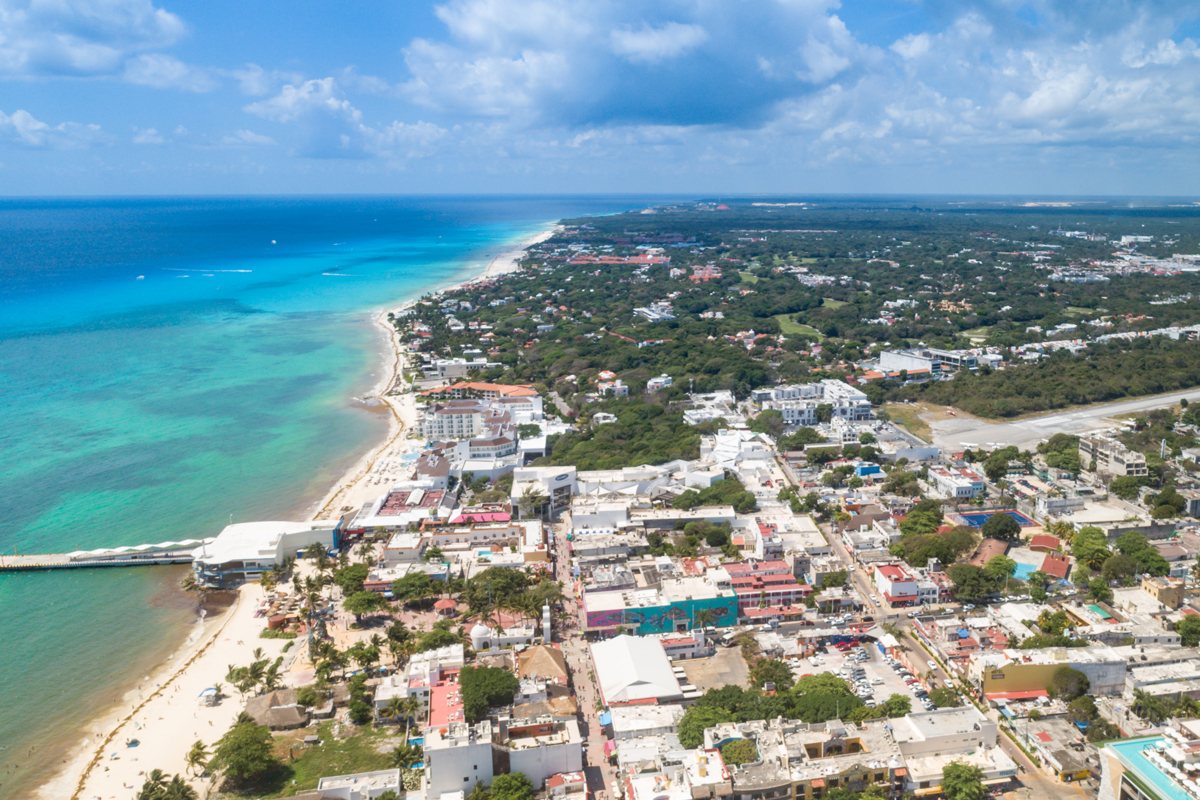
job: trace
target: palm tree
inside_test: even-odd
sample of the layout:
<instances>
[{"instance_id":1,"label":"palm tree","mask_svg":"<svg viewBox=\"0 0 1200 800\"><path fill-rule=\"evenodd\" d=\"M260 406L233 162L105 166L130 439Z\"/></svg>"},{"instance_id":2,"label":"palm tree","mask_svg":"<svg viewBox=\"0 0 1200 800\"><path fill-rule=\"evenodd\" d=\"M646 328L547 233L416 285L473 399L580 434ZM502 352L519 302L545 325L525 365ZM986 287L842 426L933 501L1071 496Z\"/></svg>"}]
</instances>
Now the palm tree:
<instances>
[{"instance_id":1,"label":"palm tree","mask_svg":"<svg viewBox=\"0 0 1200 800\"><path fill-rule=\"evenodd\" d=\"M407 698L402 698L397 696L390 699L385 707L378 711L378 715L380 719L390 722L399 722L406 714L406 702Z\"/></svg>"},{"instance_id":2,"label":"palm tree","mask_svg":"<svg viewBox=\"0 0 1200 800\"><path fill-rule=\"evenodd\" d=\"M264 659L264 650L260 647L256 647L252 652L252 657L254 661L258 661Z\"/></svg>"},{"instance_id":3,"label":"palm tree","mask_svg":"<svg viewBox=\"0 0 1200 800\"><path fill-rule=\"evenodd\" d=\"M1170 715L1189 719L1193 718L1200 717L1200 702L1188 695L1181 695L1177 701L1173 704Z\"/></svg>"},{"instance_id":4,"label":"palm tree","mask_svg":"<svg viewBox=\"0 0 1200 800\"><path fill-rule=\"evenodd\" d=\"M1134 714L1154 724L1158 724L1165 716L1166 710L1163 704L1159 699L1140 689L1134 689L1134 701L1131 708Z\"/></svg>"},{"instance_id":5,"label":"palm tree","mask_svg":"<svg viewBox=\"0 0 1200 800\"><path fill-rule=\"evenodd\" d=\"M164 773L159 769L153 769L147 776L142 788L136 796L136 800L156 800L160 798L166 787L168 782Z\"/></svg>"},{"instance_id":6,"label":"palm tree","mask_svg":"<svg viewBox=\"0 0 1200 800\"><path fill-rule=\"evenodd\" d=\"M706 627L714 620L714 613L712 609L706 608L695 609L693 616L693 627Z\"/></svg>"},{"instance_id":7,"label":"palm tree","mask_svg":"<svg viewBox=\"0 0 1200 800\"><path fill-rule=\"evenodd\" d=\"M406 722L405 735L405 740L407 743L411 727L411 723L415 717L422 709L422 704L416 697L410 695L404 699L404 714Z\"/></svg>"},{"instance_id":8,"label":"palm tree","mask_svg":"<svg viewBox=\"0 0 1200 800\"><path fill-rule=\"evenodd\" d=\"M202 774L207 765L208 757L208 753L204 744L201 740L197 740L190 749L186 757L187 770L189 773Z\"/></svg>"},{"instance_id":9,"label":"palm tree","mask_svg":"<svg viewBox=\"0 0 1200 800\"><path fill-rule=\"evenodd\" d=\"M1072 541L1075 533L1075 526L1070 522L1061 519L1054 522L1050 527L1049 533L1068 544Z\"/></svg>"},{"instance_id":10,"label":"palm tree","mask_svg":"<svg viewBox=\"0 0 1200 800\"><path fill-rule=\"evenodd\" d=\"M408 768L417 763L423 761L423 750L420 746L410 744L406 742L395 747L391 755L391 763L394 768Z\"/></svg>"},{"instance_id":11,"label":"palm tree","mask_svg":"<svg viewBox=\"0 0 1200 800\"><path fill-rule=\"evenodd\" d=\"M198 800L198 794L195 789L185 782L182 777L176 774L167 786L165 791L162 796L163 800Z\"/></svg>"},{"instance_id":12,"label":"palm tree","mask_svg":"<svg viewBox=\"0 0 1200 800\"><path fill-rule=\"evenodd\" d=\"M260 685L264 693L272 691L276 689L281 685L282 679L279 674L278 667L274 662L268 666L260 680Z\"/></svg>"}]
</instances>

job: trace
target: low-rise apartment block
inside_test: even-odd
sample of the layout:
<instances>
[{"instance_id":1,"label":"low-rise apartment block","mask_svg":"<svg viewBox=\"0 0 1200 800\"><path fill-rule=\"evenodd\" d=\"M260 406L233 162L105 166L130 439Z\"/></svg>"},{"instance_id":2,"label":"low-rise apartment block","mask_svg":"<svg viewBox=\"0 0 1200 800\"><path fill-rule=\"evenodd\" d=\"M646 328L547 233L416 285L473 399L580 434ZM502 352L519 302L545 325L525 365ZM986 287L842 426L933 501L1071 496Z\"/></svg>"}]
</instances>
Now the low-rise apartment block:
<instances>
[{"instance_id":1,"label":"low-rise apartment block","mask_svg":"<svg viewBox=\"0 0 1200 800\"><path fill-rule=\"evenodd\" d=\"M1093 460L1095 464L1095 471L1118 477L1139 477L1149 475L1145 455L1128 449L1116 439L1109 436L1080 436L1079 447L1080 460L1087 467Z\"/></svg>"},{"instance_id":2,"label":"low-rise apartment block","mask_svg":"<svg viewBox=\"0 0 1200 800\"><path fill-rule=\"evenodd\" d=\"M971 499L985 492L985 481L983 476L974 470L963 467L931 467L929 471L929 475L933 482L938 493L949 498Z\"/></svg>"},{"instance_id":3,"label":"low-rise apartment block","mask_svg":"<svg viewBox=\"0 0 1200 800\"><path fill-rule=\"evenodd\" d=\"M871 403L862 391L842 381L827 379L814 383L771 387L752 391L751 400L763 410L777 410L782 414L785 422L790 425L811 426L818 424L818 407L824 405L830 406L832 417L848 421L860 421L872 419Z\"/></svg>"}]
</instances>

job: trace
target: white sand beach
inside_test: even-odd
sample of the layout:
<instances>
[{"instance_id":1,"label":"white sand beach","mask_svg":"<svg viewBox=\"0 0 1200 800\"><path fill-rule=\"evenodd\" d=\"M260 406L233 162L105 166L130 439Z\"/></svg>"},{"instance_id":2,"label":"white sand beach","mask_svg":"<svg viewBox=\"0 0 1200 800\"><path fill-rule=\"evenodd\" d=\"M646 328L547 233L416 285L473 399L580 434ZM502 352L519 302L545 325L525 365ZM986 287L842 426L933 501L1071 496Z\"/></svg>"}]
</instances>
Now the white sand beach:
<instances>
[{"instance_id":1,"label":"white sand beach","mask_svg":"<svg viewBox=\"0 0 1200 800\"><path fill-rule=\"evenodd\" d=\"M254 649L261 647L270 660L282 654L287 641L259 638L266 621L254 613L264 597L263 588L254 583L240 588L237 601L219 616L201 622L177 654L146 678L107 714L86 727L75 750L78 754L56 777L38 789L37 796L49 800L127 800L134 797L152 768L186 777L204 795L203 781L187 775L185 758L193 743L200 739L210 751L245 706L234 688L225 685L226 698L217 706L203 706L198 697L206 689L224 681L229 665L249 665ZM379 313L376 319L389 343L387 366L370 399L387 404L392 417L384 442L365 455L315 507L314 519L329 519L354 511L386 490L387 481L400 477L402 457L423 443L406 438L417 420L414 396L404 391L405 350L387 316L408 307L412 302ZM556 229L552 227L495 257L481 275L459 285L467 285L516 270L523 250L552 236ZM283 659L284 686L295 686L311 680L311 670L302 655L303 641L298 639ZM342 647L357 633L346 630L342 620L330 628ZM133 739L139 740L136 747L126 746Z\"/></svg>"}]
</instances>

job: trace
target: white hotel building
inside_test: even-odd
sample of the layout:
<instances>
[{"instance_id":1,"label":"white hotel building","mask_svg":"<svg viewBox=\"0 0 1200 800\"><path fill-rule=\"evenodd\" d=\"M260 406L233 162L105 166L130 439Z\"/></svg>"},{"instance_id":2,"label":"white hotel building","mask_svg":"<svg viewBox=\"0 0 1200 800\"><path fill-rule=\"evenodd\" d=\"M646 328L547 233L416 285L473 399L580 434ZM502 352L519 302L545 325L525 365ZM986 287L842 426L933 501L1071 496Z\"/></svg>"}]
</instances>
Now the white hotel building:
<instances>
[{"instance_id":1,"label":"white hotel building","mask_svg":"<svg viewBox=\"0 0 1200 800\"><path fill-rule=\"evenodd\" d=\"M833 417L849 421L862 421L871 419L871 404L864 392L842 381L826 379L816 383L780 386L754 390L750 393L752 402L764 410L779 410L786 424L793 425L811 426L817 424L816 408L821 405L831 405Z\"/></svg>"}]
</instances>

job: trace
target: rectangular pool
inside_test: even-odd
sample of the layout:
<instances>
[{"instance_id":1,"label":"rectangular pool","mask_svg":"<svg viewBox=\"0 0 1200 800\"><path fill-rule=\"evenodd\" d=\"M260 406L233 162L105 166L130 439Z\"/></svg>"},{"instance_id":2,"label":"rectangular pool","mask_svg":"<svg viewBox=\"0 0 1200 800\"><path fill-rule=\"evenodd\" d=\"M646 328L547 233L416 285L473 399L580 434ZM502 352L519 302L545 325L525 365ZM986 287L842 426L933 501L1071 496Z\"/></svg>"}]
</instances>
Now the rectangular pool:
<instances>
[{"instance_id":1,"label":"rectangular pool","mask_svg":"<svg viewBox=\"0 0 1200 800\"><path fill-rule=\"evenodd\" d=\"M969 526L977 529L982 527L984 523L996 513L1003 513L1008 515L1015 519L1022 527L1031 527L1038 524L1022 513L1014 511L1005 511L1003 512L969 512L960 514Z\"/></svg>"},{"instance_id":2,"label":"rectangular pool","mask_svg":"<svg viewBox=\"0 0 1200 800\"><path fill-rule=\"evenodd\" d=\"M1170 800L1191 800L1190 796L1158 767L1147 759L1141 751L1167 739L1162 736L1149 737L1108 743L1117 752L1120 760L1135 771L1138 777L1151 783L1161 796Z\"/></svg>"}]
</instances>

